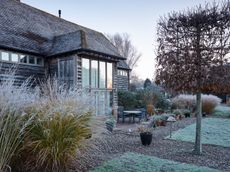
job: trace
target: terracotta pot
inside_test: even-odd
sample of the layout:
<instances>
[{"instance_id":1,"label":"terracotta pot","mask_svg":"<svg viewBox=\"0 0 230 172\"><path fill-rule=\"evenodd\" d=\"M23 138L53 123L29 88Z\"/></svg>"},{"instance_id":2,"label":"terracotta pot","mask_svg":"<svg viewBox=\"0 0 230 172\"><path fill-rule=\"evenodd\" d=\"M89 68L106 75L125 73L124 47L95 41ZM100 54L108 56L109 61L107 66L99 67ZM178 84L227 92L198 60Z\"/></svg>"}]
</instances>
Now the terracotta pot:
<instances>
[{"instance_id":1,"label":"terracotta pot","mask_svg":"<svg viewBox=\"0 0 230 172\"><path fill-rule=\"evenodd\" d=\"M156 122L156 126L161 126L161 120L157 120Z\"/></svg>"},{"instance_id":2,"label":"terracotta pot","mask_svg":"<svg viewBox=\"0 0 230 172\"><path fill-rule=\"evenodd\" d=\"M161 121L161 126L166 126L166 121L161 120L163 121Z\"/></svg>"}]
</instances>

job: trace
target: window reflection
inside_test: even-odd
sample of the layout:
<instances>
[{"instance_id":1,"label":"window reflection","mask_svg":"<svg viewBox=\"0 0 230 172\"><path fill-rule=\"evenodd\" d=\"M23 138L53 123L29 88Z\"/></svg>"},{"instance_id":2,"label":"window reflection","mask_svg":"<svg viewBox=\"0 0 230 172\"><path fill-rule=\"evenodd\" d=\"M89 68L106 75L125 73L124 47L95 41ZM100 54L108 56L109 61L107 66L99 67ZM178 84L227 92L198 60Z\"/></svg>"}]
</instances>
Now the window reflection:
<instances>
[{"instance_id":1,"label":"window reflection","mask_svg":"<svg viewBox=\"0 0 230 172\"><path fill-rule=\"evenodd\" d=\"M27 56L25 55L20 55L20 63L27 63Z\"/></svg>"},{"instance_id":2,"label":"window reflection","mask_svg":"<svg viewBox=\"0 0 230 172\"><path fill-rule=\"evenodd\" d=\"M128 76L128 72L125 70L118 70L117 73L118 75L123 76Z\"/></svg>"},{"instance_id":3,"label":"window reflection","mask_svg":"<svg viewBox=\"0 0 230 172\"><path fill-rule=\"evenodd\" d=\"M0 60L12 62L17 63L30 64L34 65L43 66L44 64L44 59L40 57L37 57L23 54L19 53L21 54L15 52L11 52L3 51L0 50Z\"/></svg>"},{"instance_id":4,"label":"window reflection","mask_svg":"<svg viewBox=\"0 0 230 172\"><path fill-rule=\"evenodd\" d=\"M85 87L89 86L89 66L90 68L89 63L89 59L84 59L83 57L82 62L82 86Z\"/></svg>"},{"instance_id":5,"label":"window reflection","mask_svg":"<svg viewBox=\"0 0 230 172\"><path fill-rule=\"evenodd\" d=\"M113 86L113 80L112 82L113 72L112 63L107 63L107 88L111 89Z\"/></svg>"},{"instance_id":6,"label":"window reflection","mask_svg":"<svg viewBox=\"0 0 230 172\"><path fill-rule=\"evenodd\" d=\"M92 60L84 58L82 58L82 85L84 89L84 87L99 88L105 88L112 89L113 87L113 63L105 62L96 60Z\"/></svg>"},{"instance_id":7,"label":"window reflection","mask_svg":"<svg viewBox=\"0 0 230 172\"><path fill-rule=\"evenodd\" d=\"M9 61L9 53L5 52L2 52L1 56L2 54L2 60L7 61Z\"/></svg>"},{"instance_id":8,"label":"window reflection","mask_svg":"<svg viewBox=\"0 0 230 172\"><path fill-rule=\"evenodd\" d=\"M29 56L29 64L35 64L35 58L31 56Z\"/></svg>"},{"instance_id":9,"label":"window reflection","mask_svg":"<svg viewBox=\"0 0 230 172\"><path fill-rule=\"evenodd\" d=\"M106 71L105 64L107 63L103 62L99 62L99 67L100 71L99 74L99 88L105 88L105 87L106 82L105 84L106 77Z\"/></svg>"},{"instance_id":10,"label":"window reflection","mask_svg":"<svg viewBox=\"0 0 230 172\"><path fill-rule=\"evenodd\" d=\"M91 87L93 88L97 88L98 86L98 61L94 60L92 60L91 63Z\"/></svg>"},{"instance_id":11,"label":"window reflection","mask_svg":"<svg viewBox=\"0 0 230 172\"><path fill-rule=\"evenodd\" d=\"M37 64L39 65L43 65L43 59L41 58L37 58Z\"/></svg>"},{"instance_id":12,"label":"window reflection","mask_svg":"<svg viewBox=\"0 0 230 172\"><path fill-rule=\"evenodd\" d=\"M18 62L18 56L19 58L18 54L11 54L11 61L14 62Z\"/></svg>"}]
</instances>

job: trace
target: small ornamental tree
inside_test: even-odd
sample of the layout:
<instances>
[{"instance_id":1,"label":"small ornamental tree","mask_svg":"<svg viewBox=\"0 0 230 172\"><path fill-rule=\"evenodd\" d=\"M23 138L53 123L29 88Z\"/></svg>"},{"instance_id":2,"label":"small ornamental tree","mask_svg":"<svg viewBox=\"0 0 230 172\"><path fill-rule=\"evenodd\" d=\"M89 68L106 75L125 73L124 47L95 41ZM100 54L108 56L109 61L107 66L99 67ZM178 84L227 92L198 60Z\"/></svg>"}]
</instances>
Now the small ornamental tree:
<instances>
[{"instance_id":1,"label":"small ornamental tree","mask_svg":"<svg viewBox=\"0 0 230 172\"><path fill-rule=\"evenodd\" d=\"M201 154L202 150L201 139L201 120L202 116L201 101L201 92L226 92L230 87L230 82L228 62L229 49L230 43L229 39L230 35L230 5L229 0L220 4L207 4L203 7L199 6L182 12L174 12L170 13L165 17L161 18L158 24L158 47L156 61L157 59L157 74L156 79L162 85L169 89L173 89L175 91L192 93L196 94L197 119L196 126L196 139L194 152L197 154Z\"/></svg>"},{"instance_id":2,"label":"small ornamental tree","mask_svg":"<svg viewBox=\"0 0 230 172\"><path fill-rule=\"evenodd\" d=\"M151 87L152 84L150 80L150 79L147 78L144 82L144 86L143 84L145 90L147 88L150 87Z\"/></svg>"}]
</instances>

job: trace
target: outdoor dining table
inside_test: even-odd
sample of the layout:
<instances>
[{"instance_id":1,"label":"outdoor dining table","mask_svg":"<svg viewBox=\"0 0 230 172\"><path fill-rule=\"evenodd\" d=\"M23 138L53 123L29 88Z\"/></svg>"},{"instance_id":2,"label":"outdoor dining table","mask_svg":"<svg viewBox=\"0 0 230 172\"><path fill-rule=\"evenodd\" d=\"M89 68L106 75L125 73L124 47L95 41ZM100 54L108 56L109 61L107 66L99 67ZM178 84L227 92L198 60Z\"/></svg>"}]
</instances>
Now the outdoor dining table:
<instances>
[{"instance_id":1,"label":"outdoor dining table","mask_svg":"<svg viewBox=\"0 0 230 172\"><path fill-rule=\"evenodd\" d=\"M129 110L127 111L122 111L124 112L124 116L128 116L133 118L133 124L135 121L135 117L136 117L142 114L142 111L134 110ZM124 119L123 117L123 121L124 123Z\"/></svg>"}]
</instances>

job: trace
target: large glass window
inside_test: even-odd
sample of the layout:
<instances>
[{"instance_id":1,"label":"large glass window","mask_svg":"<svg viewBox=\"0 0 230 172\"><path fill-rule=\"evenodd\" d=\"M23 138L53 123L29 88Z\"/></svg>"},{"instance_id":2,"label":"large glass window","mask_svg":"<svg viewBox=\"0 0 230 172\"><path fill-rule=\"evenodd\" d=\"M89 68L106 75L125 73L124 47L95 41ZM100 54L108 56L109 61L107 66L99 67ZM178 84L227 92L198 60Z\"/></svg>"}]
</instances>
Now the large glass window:
<instances>
[{"instance_id":1,"label":"large glass window","mask_svg":"<svg viewBox=\"0 0 230 172\"><path fill-rule=\"evenodd\" d=\"M20 63L27 63L27 56L25 55L20 55Z\"/></svg>"},{"instance_id":2,"label":"large glass window","mask_svg":"<svg viewBox=\"0 0 230 172\"><path fill-rule=\"evenodd\" d=\"M43 59L41 58L37 58L37 65L43 65Z\"/></svg>"},{"instance_id":3,"label":"large glass window","mask_svg":"<svg viewBox=\"0 0 230 172\"><path fill-rule=\"evenodd\" d=\"M9 58L9 53L7 52L2 52L1 55L2 60L7 61L11 60Z\"/></svg>"},{"instance_id":4,"label":"large glass window","mask_svg":"<svg viewBox=\"0 0 230 172\"><path fill-rule=\"evenodd\" d=\"M94 92L95 96L95 100L94 104L96 109L95 108L96 115L110 115L112 112L112 104L113 104L112 100L113 96L113 92L109 90L105 90L107 91L96 91Z\"/></svg>"},{"instance_id":5,"label":"large glass window","mask_svg":"<svg viewBox=\"0 0 230 172\"><path fill-rule=\"evenodd\" d=\"M100 60L99 65L99 70L100 68L99 72L100 70L99 75L99 88L105 88L106 86L106 66L105 68L106 63L105 62L101 62Z\"/></svg>"},{"instance_id":6,"label":"large glass window","mask_svg":"<svg viewBox=\"0 0 230 172\"><path fill-rule=\"evenodd\" d=\"M113 70L112 63L107 63L107 88L112 89L113 87Z\"/></svg>"},{"instance_id":7,"label":"large glass window","mask_svg":"<svg viewBox=\"0 0 230 172\"><path fill-rule=\"evenodd\" d=\"M34 65L43 66L44 64L44 59L40 57L32 56L19 53L13 52L1 51L0 49L0 60L12 62L17 63L29 64Z\"/></svg>"},{"instance_id":8,"label":"large glass window","mask_svg":"<svg viewBox=\"0 0 230 172\"><path fill-rule=\"evenodd\" d=\"M111 108L113 103L113 89L112 91L113 85L113 63L105 62L97 60L91 60L83 58L82 59L82 87L90 87L95 94L95 106L96 114L99 115L104 115L111 114L112 112Z\"/></svg>"},{"instance_id":9,"label":"large glass window","mask_svg":"<svg viewBox=\"0 0 230 172\"><path fill-rule=\"evenodd\" d=\"M18 62L19 56L20 55L12 53L11 56L11 61L14 62Z\"/></svg>"},{"instance_id":10,"label":"large glass window","mask_svg":"<svg viewBox=\"0 0 230 172\"><path fill-rule=\"evenodd\" d=\"M99 88L105 88L112 89L113 87L113 63L106 62L95 60L91 60L84 58L82 58L82 86L84 87Z\"/></svg>"},{"instance_id":11,"label":"large glass window","mask_svg":"<svg viewBox=\"0 0 230 172\"><path fill-rule=\"evenodd\" d=\"M88 87L90 85L89 82L89 72L90 70L89 59L87 59L83 58L82 61L82 86L84 87Z\"/></svg>"},{"instance_id":12,"label":"large glass window","mask_svg":"<svg viewBox=\"0 0 230 172\"><path fill-rule=\"evenodd\" d=\"M98 61L94 60L92 60L91 63L91 87L94 88L98 88Z\"/></svg>"},{"instance_id":13,"label":"large glass window","mask_svg":"<svg viewBox=\"0 0 230 172\"><path fill-rule=\"evenodd\" d=\"M29 56L29 64L35 64L35 58L33 56Z\"/></svg>"},{"instance_id":14,"label":"large glass window","mask_svg":"<svg viewBox=\"0 0 230 172\"><path fill-rule=\"evenodd\" d=\"M118 75L123 76L128 76L128 72L125 70L118 70L117 73Z\"/></svg>"}]
</instances>

